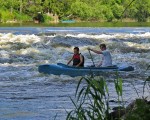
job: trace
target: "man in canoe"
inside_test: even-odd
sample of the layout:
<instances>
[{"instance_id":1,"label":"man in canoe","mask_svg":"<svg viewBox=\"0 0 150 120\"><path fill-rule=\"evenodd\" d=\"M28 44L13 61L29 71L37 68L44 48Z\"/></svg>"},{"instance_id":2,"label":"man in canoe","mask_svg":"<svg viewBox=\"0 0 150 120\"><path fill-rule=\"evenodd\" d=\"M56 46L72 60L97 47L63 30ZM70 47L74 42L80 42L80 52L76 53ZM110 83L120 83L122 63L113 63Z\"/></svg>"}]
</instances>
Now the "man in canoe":
<instances>
[{"instance_id":1,"label":"man in canoe","mask_svg":"<svg viewBox=\"0 0 150 120\"><path fill-rule=\"evenodd\" d=\"M100 61L98 65L95 67L101 67L99 66L104 67L112 66L112 58L110 53L107 49L105 44L100 44L99 46L101 50L99 51L89 48L87 49L90 50L95 53L100 54L104 55L103 56L102 61Z\"/></svg>"},{"instance_id":2,"label":"man in canoe","mask_svg":"<svg viewBox=\"0 0 150 120\"><path fill-rule=\"evenodd\" d=\"M67 64L68 66L71 62L72 60L73 62L73 66L80 67L84 67L84 57L80 52L79 54L79 49L80 48L76 47L74 49L74 54L72 58L71 58Z\"/></svg>"}]
</instances>

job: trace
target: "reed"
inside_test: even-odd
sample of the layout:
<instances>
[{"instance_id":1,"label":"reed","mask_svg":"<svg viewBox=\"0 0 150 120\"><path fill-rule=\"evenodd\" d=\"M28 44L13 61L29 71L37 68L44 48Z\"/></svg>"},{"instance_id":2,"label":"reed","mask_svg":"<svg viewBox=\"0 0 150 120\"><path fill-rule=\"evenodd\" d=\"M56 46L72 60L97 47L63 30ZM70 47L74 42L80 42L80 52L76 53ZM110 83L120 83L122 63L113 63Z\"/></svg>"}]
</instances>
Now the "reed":
<instances>
[{"instance_id":1,"label":"reed","mask_svg":"<svg viewBox=\"0 0 150 120\"><path fill-rule=\"evenodd\" d=\"M68 111L67 119L65 120L110 120L111 118L110 114L109 113L110 109L109 102L109 93L108 86L105 79L102 77L82 77L79 82L77 86L75 97L76 98L76 102L72 98L71 100L75 107L75 109L69 112ZM118 77L114 81L115 86L118 97L118 100L120 100L120 96L122 96L122 79ZM85 82L84 85L80 83Z\"/></svg>"},{"instance_id":2,"label":"reed","mask_svg":"<svg viewBox=\"0 0 150 120\"><path fill-rule=\"evenodd\" d=\"M106 80L102 77L96 77L92 76L90 77L82 77L78 83L76 90L75 97L77 99L74 99L70 98L75 108L69 112L68 112L66 120L112 120L117 119L109 113L111 109L109 103L109 91L108 86ZM133 107L129 107L125 108L124 104L122 104L124 100L123 99L123 82L122 78L120 78L118 73L116 73L116 77L114 80L114 84L115 88L118 98L119 108L116 112L116 113L118 120L124 119L125 120L135 120L133 119L139 120L143 119L144 120L148 120L150 116L147 112L150 112L150 106L147 101L146 98L142 97L144 99L139 99L141 97L138 95L139 98L137 98L133 104ZM143 95L144 97L145 89L146 87L148 91L150 87L150 76L148 76L143 85ZM150 64L147 69L148 71L150 68ZM124 118L121 117L124 115Z\"/></svg>"},{"instance_id":3,"label":"reed","mask_svg":"<svg viewBox=\"0 0 150 120\"><path fill-rule=\"evenodd\" d=\"M150 76L148 76L144 82L143 89L143 95L144 97L145 89L146 87L149 92L150 92ZM146 70L146 71L150 70L150 65L149 65ZM148 86L146 86L146 85L147 85Z\"/></svg>"}]
</instances>

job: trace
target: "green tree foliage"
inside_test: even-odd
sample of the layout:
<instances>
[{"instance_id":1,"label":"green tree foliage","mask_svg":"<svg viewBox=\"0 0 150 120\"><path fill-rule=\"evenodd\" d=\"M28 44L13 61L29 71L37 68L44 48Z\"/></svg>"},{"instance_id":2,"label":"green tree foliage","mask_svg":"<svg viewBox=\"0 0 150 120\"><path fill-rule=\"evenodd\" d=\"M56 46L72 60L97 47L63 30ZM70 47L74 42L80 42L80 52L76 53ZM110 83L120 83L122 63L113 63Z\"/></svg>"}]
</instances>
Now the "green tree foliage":
<instances>
[{"instance_id":1,"label":"green tree foliage","mask_svg":"<svg viewBox=\"0 0 150 120\"><path fill-rule=\"evenodd\" d=\"M137 4L135 4L136 12L135 10L134 18L138 20L140 22L146 22L148 17L149 17L150 13L150 1L148 0L137 0Z\"/></svg>"},{"instance_id":2,"label":"green tree foliage","mask_svg":"<svg viewBox=\"0 0 150 120\"><path fill-rule=\"evenodd\" d=\"M113 20L114 16L114 15L110 7L111 6L106 6L106 8L104 12L106 18L108 22L111 22Z\"/></svg>"},{"instance_id":3,"label":"green tree foliage","mask_svg":"<svg viewBox=\"0 0 150 120\"><path fill-rule=\"evenodd\" d=\"M74 16L79 17L81 17L81 19L86 19L91 18L92 14L92 8L90 6L89 7L87 3L81 2L79 1L81 0L77 0L76 2L72 4L71 9L72 12Z\"/></svg>"},{"instance_id":4,"label":"green tree foliage","mask_svg":"<svg viewBox=\"0 0 150 120\"><path fill-rule=\"evenodd\" d=\"M25 19L30 17L31 19L39 12L41 12L45 17L46 13L52 13L53 15L57 14L58 15L60 19L72 19L91 20L98 20L96 21L102 20L111 22L112 21L116 19L126 18L130 18L136 20L140 22L144 22L147 21L150 15L150 0L0 0L0 7L1 21L4 21L12 19ZM22 15L22 17L18 17L19 15L21 16ZM23 16L24 14L26 17Z\"/></svg>"},{"instance_id":5,"label":"green tree foliage","mask_svg":"<svg viewBox=\"0 0 150 120\"><path fill-rule=\"evenodd\" d=\"M123 6L120 5L116 3L112 6L112 10L113 14L116 19L120 19L123 11L124 10Z\"/></svg>"}]
</instances>

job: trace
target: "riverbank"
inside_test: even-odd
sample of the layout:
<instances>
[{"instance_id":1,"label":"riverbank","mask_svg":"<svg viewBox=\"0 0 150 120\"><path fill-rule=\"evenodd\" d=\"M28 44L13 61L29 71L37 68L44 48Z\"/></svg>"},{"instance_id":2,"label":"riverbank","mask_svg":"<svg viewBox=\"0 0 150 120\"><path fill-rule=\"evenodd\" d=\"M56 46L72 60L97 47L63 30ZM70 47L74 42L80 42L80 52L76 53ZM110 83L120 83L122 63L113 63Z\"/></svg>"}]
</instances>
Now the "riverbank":
<instances>
[{"instance_id":1,"label":"riverbank","mask_svg":"<svg viewBox=\"0 0 150 120\"><path fill-rule=\"evenodd\" d=\"M150 27L150 22L83 22L67 23L49 23L51 24L41 23L37 24L32 22L28 22L24 23L0 23L0 27Z\"/></svg>"}]
</instances>

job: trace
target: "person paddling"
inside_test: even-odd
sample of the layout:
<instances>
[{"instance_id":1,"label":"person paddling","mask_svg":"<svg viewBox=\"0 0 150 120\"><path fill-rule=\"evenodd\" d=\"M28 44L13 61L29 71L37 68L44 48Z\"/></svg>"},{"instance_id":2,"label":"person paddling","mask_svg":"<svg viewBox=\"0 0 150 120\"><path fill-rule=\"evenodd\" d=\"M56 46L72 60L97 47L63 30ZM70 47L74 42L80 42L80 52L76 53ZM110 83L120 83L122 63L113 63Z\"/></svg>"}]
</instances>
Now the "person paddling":
<instances>
[{"instance_id":1,"label":"person paddling","mask_svg":"<svg viewBox=\"0 0 150 120\"><path fill-rule=\"evenodd\" d=\"M100 61L98 65L95 67L101 67L99 66L105 67L112 66L112 58L110 53L107 49L105 44L100 44L99 46L101 50L99 51L89 48L87 49L93 52L98 54L102 54L103 56L102 61Z\"/></svg>"},{"instance_id":2,"label":"person paddling","mask_svg":"<svg viewBox=\"0 0 150 120\"><path fill-rule=\"evenodd\" d=\"M68 65L72 62L70 61L73 61L73 66L80 67L84 67L84 57L80 52L79 54L79 49L80 48L76 47L74 49L74 54L72 58L68 61L67 65Z\"/></svg>"}]
</instances>

